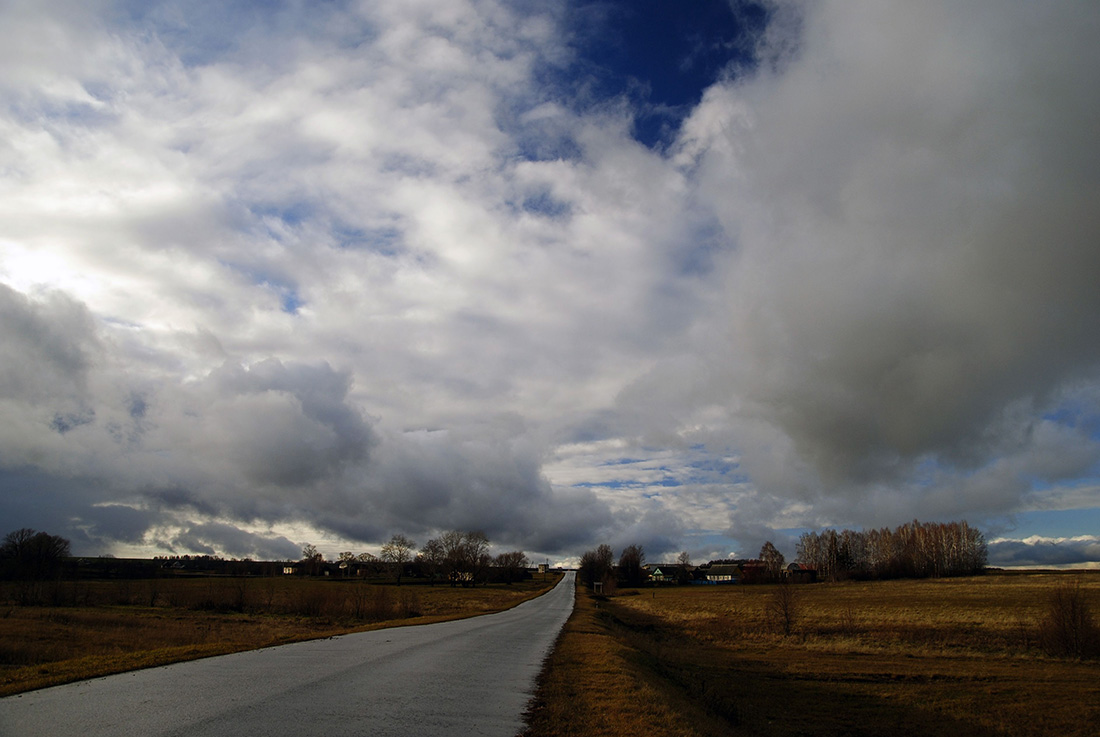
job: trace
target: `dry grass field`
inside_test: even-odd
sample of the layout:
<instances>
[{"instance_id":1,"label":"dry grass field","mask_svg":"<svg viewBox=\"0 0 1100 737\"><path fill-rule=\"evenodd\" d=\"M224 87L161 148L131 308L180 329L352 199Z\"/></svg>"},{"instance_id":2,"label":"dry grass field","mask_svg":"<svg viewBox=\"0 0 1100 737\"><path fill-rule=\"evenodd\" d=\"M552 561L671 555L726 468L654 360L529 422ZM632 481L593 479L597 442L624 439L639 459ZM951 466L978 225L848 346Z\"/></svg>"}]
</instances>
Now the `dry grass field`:
<instances>
[{"instance_id":1,"label":"dry grass field","mask_svg":"<svg viewBox=\"0 0 1100 737\"><path fill-rule=\"evenodd\" d=\"M532 717L530 737L572 734L720 735L1100 735L1100 662L1052 657L1041 647L1040 626L1051 592L1072 578L1066 574L1013 574L954 579L840 583L803 586L694 586L626 591L603 602L584 593L544 676ZM1100 575L1074 576L1094 613L1100 613ZM790 634L786 634L776 595L785 587L795 596L787 602Z\"/></svg>"},{"instance_id":2,"label":"dry grass field","mask_svg":"<svg viewBox=\"0 0 1100 737\"><path fill-rule=\"evenodd\" d=\"M376 584L363 582L296 578L201 578L173 580L62 582L75 590L65 595L77 604L61 607L0 605L0 696L107 674L202 657L382 627L428 623L507 609L539 594L560 579L561 573L507 586L502 584L463 588ZM0 602L11 600L0 590Z\"/></svg>"}]
</instances>

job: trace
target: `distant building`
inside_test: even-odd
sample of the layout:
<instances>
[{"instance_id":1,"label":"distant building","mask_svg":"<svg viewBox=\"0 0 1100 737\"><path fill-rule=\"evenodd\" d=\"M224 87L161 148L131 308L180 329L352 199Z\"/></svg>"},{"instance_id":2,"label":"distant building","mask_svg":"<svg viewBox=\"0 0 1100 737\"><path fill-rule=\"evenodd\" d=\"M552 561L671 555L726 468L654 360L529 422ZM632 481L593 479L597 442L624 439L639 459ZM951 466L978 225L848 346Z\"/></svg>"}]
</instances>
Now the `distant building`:
<instances>
[{"instance_id":1,"label":"distant building","mask_svg":"<svg viewBox=\"0 0 1100 737\"><path fill-rule=\"evenodd\" d=\"M711 583L720 584L731 584L740 582L741 572L738 566L730 564L711 565L706 571L706 580Z\"/></svg>"},{"instance_id":2,"label":"distant building","mask_svg":"<svg viewBox=\"0 0 1100 737\"><path fill-rule=\"evenodd\" d=\"M815 583L817 580L817 571L807 565L800 563L791 563L786 570L786 578L792 583Z\"/></svg>"}]
</instances>

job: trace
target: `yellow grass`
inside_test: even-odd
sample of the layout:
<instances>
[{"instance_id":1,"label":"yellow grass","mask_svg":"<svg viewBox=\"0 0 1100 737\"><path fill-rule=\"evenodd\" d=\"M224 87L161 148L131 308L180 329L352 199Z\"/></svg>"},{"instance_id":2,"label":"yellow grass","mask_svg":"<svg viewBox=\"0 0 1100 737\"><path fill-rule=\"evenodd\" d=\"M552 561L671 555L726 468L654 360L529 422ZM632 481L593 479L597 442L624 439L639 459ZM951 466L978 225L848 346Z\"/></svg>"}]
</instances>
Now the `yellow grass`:
<instances>
[{"instance_id":1,"label":"yellow grass","mask_svg":"<svg viewBox=\"0 0 1100 737\"><path fill-rule=\"evenodd\" d=\"M1053 659L1039 650L1037 632L1049 591L1067 577L1063 574L1031 574L920 581L852 582L796 587L798 615L792 635L787 637L767 610L777 586L681 587L628 591L601 604L598 632L626 654L621 658L632 677L647 684L666 704L682 704L671 729L667 713L650 725L645 711L635 710L631 728L638 734L685 734L688 727L707 733L699 714L721 722L725 734L775 735L892 734L980 735L1100 735L1100 662ZM561 675L552 668L544 676L539 705L543 712L554 713L561 692L552 686ZM1096 613L1100 613L1100 576L1084 576L1081 583ZM531 736L587 733L533 720ZM593 652L580 651L569 677L584 682ZM608 713L630 712L632 696L613 690L600 698L621 699L618 706L603 706ZM565 631L561 648L577 648L577 633ZM569 720L568 708L558 718Z\"/></svg>"},{"instance_id":2,"label":"yellow grass","mask_svg":"<svg viewBox=\"0 0 1100 737\"><path fill-rule=\"evenodd\" d=\"M561 579L559 574L507 586L497 584L472 588L379 585L353 581L332 581L297 579L199 579L155 582L157 606L148 606L150 581L127 582L127 596L146 604L52 607L0 605L0 696L133 669L309 639L385 627L429 623L507 609L541 593ZM87 589L81 597L88 600L121 599L119 582L82 583ZM240 602L244 611L228 610Z\"/></svg>"}]
</instances>

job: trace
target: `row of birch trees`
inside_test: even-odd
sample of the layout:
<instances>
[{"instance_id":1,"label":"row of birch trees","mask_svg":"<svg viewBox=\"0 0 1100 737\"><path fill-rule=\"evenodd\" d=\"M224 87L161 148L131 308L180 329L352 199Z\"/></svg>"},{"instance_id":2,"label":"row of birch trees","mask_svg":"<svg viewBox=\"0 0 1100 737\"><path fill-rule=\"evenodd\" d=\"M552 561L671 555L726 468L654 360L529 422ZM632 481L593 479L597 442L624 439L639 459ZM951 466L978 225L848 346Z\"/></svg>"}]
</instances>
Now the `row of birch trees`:
<instances>
[{"instance_id":1,"label":"row of birch trees","mask_svg":"<svg viewBox=\"0 0 1100 737\"><path fill-rule=\"evenodd\" d=\"M821 532L807 532L801 536L797 545L797 561L817 570L819 577L828 580L848 578L874 578L939 577L969 575L980 572L987 565L987 545L982 533L965 522L923 523L915 520L893 529L885 528L860 531L827 529Z\"/></svg>"}]
</instances>

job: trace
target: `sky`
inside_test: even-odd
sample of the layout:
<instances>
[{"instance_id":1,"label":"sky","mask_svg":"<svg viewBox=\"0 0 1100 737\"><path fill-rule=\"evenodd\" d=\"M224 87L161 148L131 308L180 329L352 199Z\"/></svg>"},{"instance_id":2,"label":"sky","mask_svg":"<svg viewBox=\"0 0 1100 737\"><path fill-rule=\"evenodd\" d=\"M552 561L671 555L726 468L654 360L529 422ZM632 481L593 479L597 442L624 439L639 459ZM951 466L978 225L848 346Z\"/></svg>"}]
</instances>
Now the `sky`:
<instances>
[{"instance_id":1,"label":"sky","mask_svg":"<svg viewBox=\"0 0 1100 737\"><path fill-rule=\"evenodd\" d=\"M0 534L25 526L68 537L79 555L296 558L307 542L326 552L372 552L397 532L420 543L446 529L482 529L499 550L524 549L532 559L567 563L598 543L643 545L649 561L755 556L766 539L792 558L801 531L965 519L985 532L993 565L1100 566L1100 95L1100 5L1087 2L728 2L724 0L361 0L263 2L148 0L0 0Z\"/></svg>"}]
</instances>

